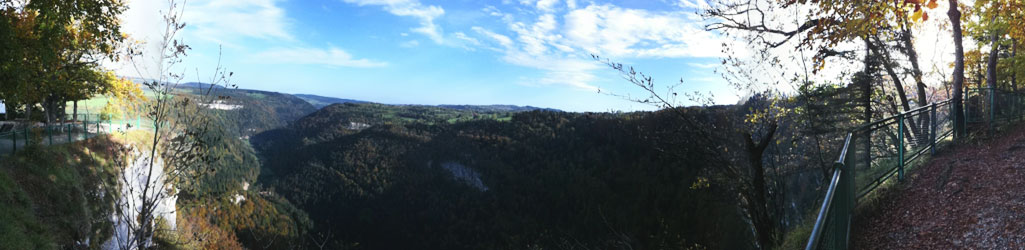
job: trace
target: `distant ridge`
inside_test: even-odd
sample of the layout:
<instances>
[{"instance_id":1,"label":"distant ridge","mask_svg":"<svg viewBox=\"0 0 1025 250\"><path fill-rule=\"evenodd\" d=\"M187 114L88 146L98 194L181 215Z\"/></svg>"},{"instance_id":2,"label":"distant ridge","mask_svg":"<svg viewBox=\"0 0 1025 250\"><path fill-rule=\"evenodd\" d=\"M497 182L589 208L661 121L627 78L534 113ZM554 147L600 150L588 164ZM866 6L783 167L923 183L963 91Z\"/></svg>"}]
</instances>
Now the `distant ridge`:
<instances>
[{"instance_id":1,"label":"distant ridge","mask_svg":"<svg viewBox=\"0 0 1025 250\"><path fill-rule=\"evenodd\" d=\"M529 106L505 105L437 105L438 107L451 109L462 110L474 111L489 112L514 112L531 111L538 110L547 111L562 112L562 110L555 109L549 108L544 108Z\"/></svg>"},{"instance_id":2,"label":"distant ridge","mask_svg":"<svg viewBox=\"0 0 1025 250\"><path fill-rule=\"evenodd\" d=\"M564 112L558 109L529 106L507 105L500 104L488 105L468 105L464 104L460 105L449 104L437 105L407 104L385 104L385 105L408 106L430 106L448 109L479 112L519 112L540 110L545 111ZM312 105L317 109L320 109L334 104L355 103L353 104L374 103L376 102L314 95L312 94L288 94L282 93L280 94L291 95L303 100ZM177 88L195 88L202 89L209 88L211 84L199 82L186 82L178 85ZM140 84L145 82L152 81L152 79L130 77L126 77L127 79ZM239 88L238 91L258 92L269 93L280 93L280 92L246 89ZM223 85L214 85L213 89L228 89Z\"/></svg>"},{"instance_id":3,"label":"distant ridge","mask_svg":"<svg viewBox=\"0 0 1025 250\"><path fill-rule=\"evenodd\" d=\"M345 103L370 103L370 102L358 100L346 99L330 97L321 96L309 94L293 94L297 97L306 101L314 106L318 109L328 106L332 104Z\"/></svg>"}]
</instances>

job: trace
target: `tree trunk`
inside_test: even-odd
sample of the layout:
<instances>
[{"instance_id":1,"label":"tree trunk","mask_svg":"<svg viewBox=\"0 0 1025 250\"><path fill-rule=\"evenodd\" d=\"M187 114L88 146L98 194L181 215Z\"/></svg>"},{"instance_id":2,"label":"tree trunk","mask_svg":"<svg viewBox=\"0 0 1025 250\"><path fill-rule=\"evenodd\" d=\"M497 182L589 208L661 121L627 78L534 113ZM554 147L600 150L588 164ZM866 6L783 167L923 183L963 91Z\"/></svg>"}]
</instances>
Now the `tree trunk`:
<instances>
[{"instance_id":1,"label":"tree trunk","mask_svg":"<svg viewBox=\"0 0 1025 250\"><path fill-rule=\"evenodd\" d=\"M949 0L949 8L947 13L953 30L952 32L955 50L955 60L952 83L953 92L954 134L955 140L960 140L965 136L964 126L965 119L963 111L962 87L964 79L964 50L962 40L963 34L960 19L962 14L958 9L958 0Z\"/></svg>"},{"instance_id":2,"label":"tree trunk","mask_svg":"<svg viewBox=\"0 0 1025 250\"><path fill-rule=\"evenodd\" d=\"M34 104L25 104L26 106L26 113L25 115L26 121L31 121L32 107L33 109Z\"/></svg>"},{"instance_id":3,"label":"tree trunk","mask_svg":"<svg viewBox=\"0 0 1025 250\"><path fill-rule=\"evenodd\" d=\"M51 124L52 120L52 115L51 117L52 111L52 100L50 97L46 97L48 98L45 98L43 106L46 125L48 126Z\"/></svg>"},{"instance_id":4,"label":"tree trunk","mask_svg":"<svg viewBox=\"0 0 1025 250\"><path fill-rule=\"evenodd\" d=\"M862 124L870 124L872 117L872 110L871 106L873 93L872 88L873 77L878 68L878 61L872 56L871 43L868 39L863 37L863 39L866 45L866 53L864 61L863 79L861 79L860 86L861 93L860 100L863 109ZM870 159L871 155L871 132L867 132L861 137L862 147L863 151L861 155L862 159ZM869 163L862 167L867 168L871 167Z\"/></svg>"},{"instance_id":5,"label":"tree trunk","mask_svg":"<svg viewBox=\"0 0 1025 250\"><path fill-rule=\"evenodd\" d=\"M769 213L769 203L766 196L767 192L765 177L765 172L762 160L765 149L773 139L777 127L777 123L771 123L764 137L756 145L750 133L745 133L745 143L748 153L749 159L749 163L752 169L752 195L754 200L749 209L752 214L752 222L755 227L758 240L762 249L770 249L775 246L775 233L776 231Z\"/></svg>"},{"instance_id":6,"label":"tree trunk","mask_svg":"<svg viewBox=\"0 0 1025 250\"><path fill-rule=\"evenodd\" d=\"M989 105L986 105L988 109L988 118L989 128L993 128L995 114L993 114L996 110L995 103L997 100L996 92L997 78L997 68L999 44L998 41L997 31L993 30L990 35L991 49L987 61L986 80L988 89L987 92L990 95L987 101ZM991 19L995 22L996 15Z\"/></svg>"},{"instance_id":7,"label":"tree trunk","mask_svg":"<svg viewBox=\"0 0 1025 250\"><path fill-rule=\"evenodd\" d=\"M988 59L987 64L987 74L986 78L988 87L996 89L997 73L998 52L1000 46L998 42L998 30L993 30L990 35L990 42L991 48ZM996 16L993 16L991 21L995 22Z\"/></svg>"},{"instance_id":8,"label":"tree trunk","mask_svg":"<svg viewBox=\"0 0 1025 250\"><path fill-rule=\"evenodd\" d=\"M1011 83L1010 83L1012 91L1017 92L1017 79L1016 74L1018 70L1017 66L1017 62L1018 60L1016 56L1017 47L1017 40L1013 38L1012 37L1012 41L1011 50L1012 48L1011 57L1011 74L1010 79L1011 77Z\"/></svg>"},{"instance_id":9,"label":"tree trunk","mask_svg":"<svg viewBox=\"0 0 1025 250\"><path fill-rule=\"evenodd\" d=\"M895 109L895 113L897 114L909 111L913 108L910 105L900 77L893 67L893 60L886 48L878 48L884 44L879 39L875 39L876 43L874 46L869 46L870 49L874 50L875 54L882 57L883 60L882 65L886 72L891 77L896 89L899 100L903 110L899 110ZM910 129L904 129L905 135L908 140L912 142L917 142L919 137L924 135L917 125L915 117L911 116L907 116L905 119L905 124L901 124L899 125L911 124Z\"/></svg>"},{"instance_id":10,"label":"tree trunk","mask_svg":"<svg viewBox=\"0 0 1025 250\"><path fill-rule=\"evenodd\" d=\"M910 30L910 23L902 29L901 41L903 42L904 52L907 56L912 66L912 75L917 87L917 97L919 106L926 106L930 104L926 93L927 87L923 79L923 74L919 65L917 52L913 43L913 35ZM916 125L916 129L927 136L931 122L931 115L927 115L920 117L918 123L911 123Z\"/></svg>"},{"instance_id":11,"label":"tree trunk","mask_svg":"<svg viewBox=\"0 0 1025 250\"><path fill-rule=\"evenodd\" d=\"M918 60L918 56L912 41L912 34L907 25L902 31L903 35L901 37L905 49L904 52L907 55L912 67L912 74L916 83L917 89L917 94L919 105L923 106L928 103L926 92L926 86L922 78L923 76Z\"/></svg>"},{"instance_id":12,"label":"tree trunk","mask_svg":"<svg viewBox=\"0 0 1025 250\"><path fill-rule=\"evenodd\" d=\"M77 121L78 120L77 115L78 102L76 99L73 103L73 110L72 119L73 121Z\"/></svg>"}]
</instances>

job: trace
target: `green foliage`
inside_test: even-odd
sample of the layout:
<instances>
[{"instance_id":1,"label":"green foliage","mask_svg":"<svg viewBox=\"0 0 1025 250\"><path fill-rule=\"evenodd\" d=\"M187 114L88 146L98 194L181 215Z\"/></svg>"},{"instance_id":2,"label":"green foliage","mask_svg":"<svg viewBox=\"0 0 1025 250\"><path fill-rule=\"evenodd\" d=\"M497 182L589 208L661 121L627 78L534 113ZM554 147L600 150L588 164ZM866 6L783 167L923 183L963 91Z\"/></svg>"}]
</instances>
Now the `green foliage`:
<instances>
[{"instance_id":1,"label":"green foliage","mask_svg":"<svg viewBox=\"0 0 1025 250\"><path fill-rule=\"evenodd\" d=\"M195 112L202 117L195 120L208 122L209 131L197 139L206 143L208 161L199 163L201 168L210 170L191 183L179 183L178 204L182 218L179 227L194 232L211 235L211 241L190 243L181 247L210 248L227 248L244 247L258 249L265 248L286 249L302 240L311 223L304 212L296 208L286 200L266 192L261 192L256 180L261 171L261 163L246 139L249 135L283 126L296 119L313 111L313 106L293 96L270 92L217 88L212 90L212 95L219 96L221 107L237 107L241 108L215 109L201 105L196 108L209 108L208 112ZM195 98L205 89L185 88L177 91L178 98ZM194 127L204 124L185 124Z\"/></svg>"},{"instance_id":2,"label":"green foliage","mask_svg":"<svg viewBox=\"0 0 1025 250\"><path fill-rule=\"evenodd\" d=\"M122 118L122 112L117 106L112 103L108 102L100 111L99 115L99 119L102 121L118 120Z\"/></svg>"}]
</instances>

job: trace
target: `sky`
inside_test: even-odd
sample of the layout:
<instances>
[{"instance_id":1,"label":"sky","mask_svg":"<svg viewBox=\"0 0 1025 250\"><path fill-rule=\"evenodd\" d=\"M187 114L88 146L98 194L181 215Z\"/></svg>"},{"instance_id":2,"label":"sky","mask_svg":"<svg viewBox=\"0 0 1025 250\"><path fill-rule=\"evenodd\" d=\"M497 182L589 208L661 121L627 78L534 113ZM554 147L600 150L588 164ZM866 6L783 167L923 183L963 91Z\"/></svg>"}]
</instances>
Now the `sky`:
<instances>
[{"instance_id":1,"label":"sky","mask_svg":"<svg viewBox=\"0 0 1025 250\"><path fill-rule=\"evenodd\" d=\"M186 81L208 82L218 62L234 75L232 82L242 88L297 94L310 94L391 104L510 104L554 108L569 111L617 111L654 110L654 106L627 101L622 97L647 98L643 90L625 80L620 73L590 57L596 55L621 63L653 77L659 90L683 81L676 91L683 93L700 92L718 104L734 104L751 91L734 89L720 75L723 43L740 56L750 55L749 46L703 27L707 22L698 14L709 5L703 0L652 0L648 1L558 0L429 1L409 0L191 0L184 6L182 39L193 48L182 63ZM942 0L939 7L928 11L934 18L916 25L915 43L928 82L937 85L950 75L953 48L949 31L944 30L946 5ZM123 31L144 44L146 53L152 56L164 29L160 14L168 8L166 0L128 0L129 9L122 15ZM790 58L754 80L772 82L769 78L802 74L812 53L793 50L793 46L782 46L772 52ZM826 70L811 79L817 82L846 81L835 77L839 70L856 67L857 62L832 62ZM112 67L121 76L156 78L149 70L156 66L131 67L124 62ZM797 8L794 13L773 13L772 18L800 23L801 13L815 10ZM791 92L794 85L759 87ZM686 106L700 104L681 97L676 104ZM858 51L856 42L846 47ZM155 61L152 57L134 61ZM781 67L787 74L775 72Z\"/></svg>"},{"instance_id":2,"label":"sky","mask_svg":"<svg viewBox=\"0 0 1025 250\"><path fill-rule=\"evenodd\" d=\"M666 86L685 81L678 91L712 93L717 103L736 103L739 95L714 71L720 64L721 44L729 39L703 29L704 22L698 13L705 4L703 0L626 1L536 0L474 1L363 0L191 0L185 5L183 19L187 25L180 37L192 48L184 62L187 81L208 81L219 55L221 64L234 74L232 82L243 88L298 94L310 94L393 104L509 104L556 108L568 111L625 111L654 109L650 105L634 103L610 94L646 97L641 89L624 80L618 72L592 59L592 54L631 66L654 77L657 83ZM122 16L124 32L153 48L163 31L160 11L166 11L166 2L157 0L129 0L129 10ZM117 72L124 76L154 78L151 73L131 67L120 67ZM680 99L683 106L695 103Z\"/></svg>"}]
</instances>

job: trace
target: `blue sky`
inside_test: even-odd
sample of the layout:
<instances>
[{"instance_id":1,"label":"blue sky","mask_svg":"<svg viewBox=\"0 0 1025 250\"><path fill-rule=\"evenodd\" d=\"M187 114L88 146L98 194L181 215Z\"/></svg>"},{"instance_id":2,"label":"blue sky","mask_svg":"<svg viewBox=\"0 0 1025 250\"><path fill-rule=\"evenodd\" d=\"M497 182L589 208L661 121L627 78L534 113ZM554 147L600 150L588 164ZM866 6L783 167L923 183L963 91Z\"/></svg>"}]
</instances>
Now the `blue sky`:
<instances>
[{"instance_id":1,"label":"blue sky","mask_svg":"<svg viewBox=\"0 0 1025 250\"><path fill-rule=\"evenodd\" d=\"M186 7L184 39L193 49L186 60L188 81L195 81L197 68L202 81L215 65L220 46L222 64L235 73L233 81L242 88L319 95L396 104L507 104L549 107L572 111L596 111L653 109L646 105L633 103L603 93L643 96L639 89L625 81L614 71L591 59L589 54L596 54L637 68L654 76L657 82L666 85L685 80L680 91L713 92L718 103L735 103L738 95L713 71L718 65L721 45L726 39L702 29L702 21L696 13L703 4L703 0L626 1L507 0L503 1L336 0L191 0ZM151 42L160 28L160 1L132 0L124 17L125 31L135 39ZM134 75L128 71L120 70L122 75ZM683 105L694 104L681 99Z\"/></svg>"}]
</instances>

